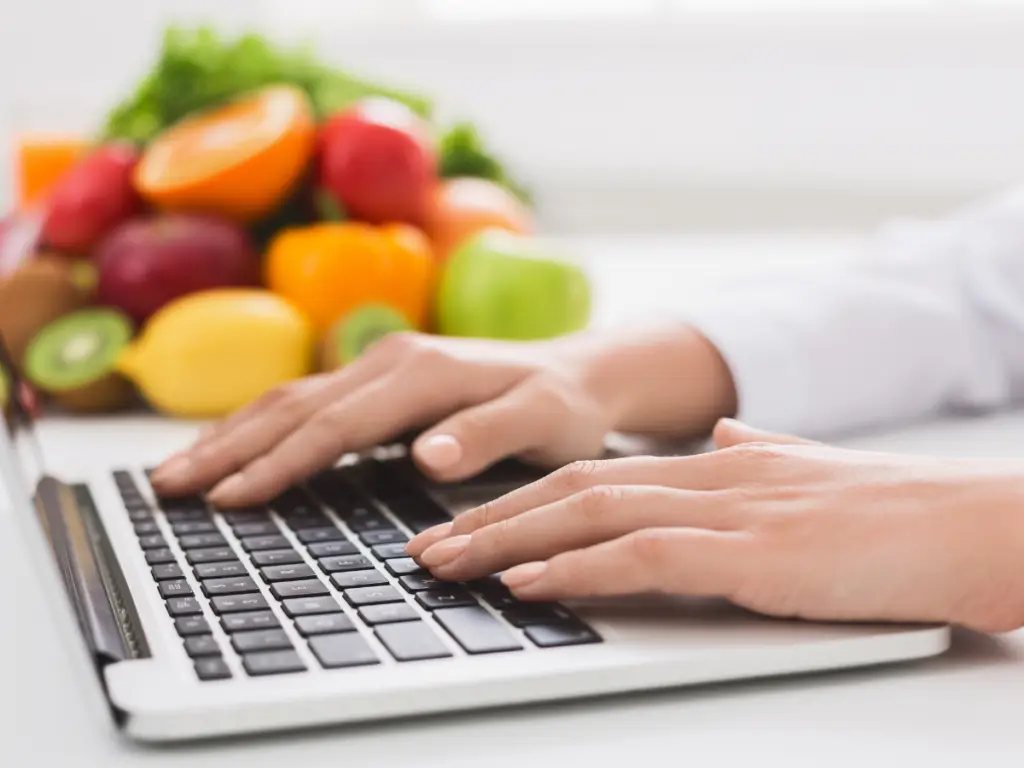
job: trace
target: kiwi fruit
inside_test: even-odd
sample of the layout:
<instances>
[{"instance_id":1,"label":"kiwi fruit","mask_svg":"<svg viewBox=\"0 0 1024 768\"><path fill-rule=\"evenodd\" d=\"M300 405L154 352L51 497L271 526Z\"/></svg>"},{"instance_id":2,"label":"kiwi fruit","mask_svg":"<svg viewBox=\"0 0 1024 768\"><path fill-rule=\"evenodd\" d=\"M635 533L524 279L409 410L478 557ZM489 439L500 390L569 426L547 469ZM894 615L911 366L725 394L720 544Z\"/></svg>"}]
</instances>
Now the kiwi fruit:
<instances>
[{"instance_id":1,"label":"kiwi fruit","mask_svg":"<svg viewBox=\"0 0 1024 768\"><path fill-rule=\"evenodd\" d=\"M324 370L332 370L352 362L364 352L370 345L389 333L410 330L412 326L404 315L392 307L382 304L365 304L352 311L334 323L325 335L321 350L321 365Z\"/></svg>"},{"instance_id":2,"label":"kiwi fruit","mask_svg":"<svg viewBox=\"0 0 1024 768\"><path fill-rule=\"evenodd\" d=\"M0 332L14 361L22 365L29 343L40 330L58 318L85 307L92 298L94 286L94 273L88 265L57 256L40 254L27 261L0 283Z\"/></svg>"},{"instance_id":3,"label":"kiwi fruit","mask_svg":"<svg viewBox=\"0 0 1024 768\"><path fill-rule=\"evenodd\" d=\"M80 412L104 412L118 409L132 401L133 388L128 381L115 372L116 361L133 337L132 321L120 311L106 308L91 308L69 314L48 325L31 340L25 355L25 377L36 387L47 394L58 404L70 410Z\"/></svg>"}]
</instances>

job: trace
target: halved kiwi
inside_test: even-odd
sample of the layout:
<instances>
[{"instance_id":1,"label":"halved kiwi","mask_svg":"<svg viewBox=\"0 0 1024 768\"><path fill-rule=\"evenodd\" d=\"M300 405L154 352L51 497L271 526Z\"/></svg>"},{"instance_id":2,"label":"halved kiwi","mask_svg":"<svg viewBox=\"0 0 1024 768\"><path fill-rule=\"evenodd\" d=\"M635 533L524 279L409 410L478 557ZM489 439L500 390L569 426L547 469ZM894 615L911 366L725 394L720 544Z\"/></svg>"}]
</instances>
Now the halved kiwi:
<instances>
[{"instance_id":1,"label":"halved kiwi","mask_svg":"<svg viewBox=\"0 0 1024 768\"><path fill-rule=\"evenodd\" d=\"M83 310L67 315L48 325L33 338L25 354L25 376L34 385L51 396L55 402L71 410L83 412L111 411L124 406L131 400L133 390L129 382L115 372L115 363L122 351L131 341L134 327L126 315L114 309L96 308Z\"/></svg>"},{"instance_id":2,"label":"halved kiwi","mask_svg":"<svg viewBox=\"0 0 1024 768\"><path fill-rule=\"evenodd\" d=\"M402 313L391 307L383 304L365 304L352 311L334 323L325 336L321 351L321 364L324 370L332 370L352 362L364 352L370 345L389 333L411 329L412 325Z\"/></svg>"}]
</instances>

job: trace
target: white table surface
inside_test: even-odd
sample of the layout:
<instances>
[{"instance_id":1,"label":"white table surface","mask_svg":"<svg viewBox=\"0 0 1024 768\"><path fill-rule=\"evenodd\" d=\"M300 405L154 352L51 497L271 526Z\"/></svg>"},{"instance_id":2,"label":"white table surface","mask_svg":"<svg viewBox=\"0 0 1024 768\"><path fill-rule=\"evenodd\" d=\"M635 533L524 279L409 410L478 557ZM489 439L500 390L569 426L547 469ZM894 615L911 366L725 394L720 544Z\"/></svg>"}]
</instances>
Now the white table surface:
<instances>
[{"instance_id":1,"label":"white table surface","mask_svg":"<svg viewBox=\"0 0 1024 768\"><path fill-rule=\"evenodd\" d=\"M295 766L474 766L620 765L641 760L678 765L919 766L1016 765L1024 758L1024 632L991 638L957 631L952 651L936 659L907 666L657 693L424 719L168 749L143 748L124 742L111 727L91 669L84 668L61 605L62 596L40 584L28 560L40 554L24 546L23 520L14 520L8 509L0 512L0 642L0 766L13 768L101 766L222 767L229 761L253 768L291 768ZM685 241L593 240L579 244L593 264L601 323L672 306L736 272L845 257L857 239L766 236L754 239L705 238ZM923 425L850 441L860 447L950 455L999 456L1024 454L1024 413L1000 417ZM57 461L71 460L87 451L99 426L96 421L53 421L45 425L44 444ZM116 420L104 425L108 438L139 424Z\"/></svg>"}]
</instances>

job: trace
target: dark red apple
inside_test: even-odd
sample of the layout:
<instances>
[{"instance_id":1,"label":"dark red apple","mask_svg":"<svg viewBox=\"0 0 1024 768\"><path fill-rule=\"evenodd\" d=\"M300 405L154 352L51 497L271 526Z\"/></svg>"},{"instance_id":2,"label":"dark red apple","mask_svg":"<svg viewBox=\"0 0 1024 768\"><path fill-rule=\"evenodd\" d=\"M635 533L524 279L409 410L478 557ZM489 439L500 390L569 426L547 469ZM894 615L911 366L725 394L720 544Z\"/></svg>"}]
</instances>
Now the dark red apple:
<instances>
[{"instance_id":1,"label":"dark red apple","mask_svg":"<svg viewBox=\"0 0 1024 768\"><path fill-rule=\"evenodd\" d=\"M437 152L428 125L404 104L386 98L374 97L365 99L330 118L323 127L318 139L319 181L322 191L327 192L349 217L373 223L403 222L419 226L424 223L437 173Z\"/></svg>"},{"instance_id":2,"label":"dark red apple","mask_svg":"<svg viewBox=\"0 0 1024 768\"><path fill-rule=\"evenodd\" d=\"M96 250L95 259L98 273L97 296L99 304L119 308L140 324L170 301L193 292L217 288L257 286L260 278L259 258L248 233L235 224L212 216L193 214L165 214L128 221L102 241Z\"/></svg>"}]
</instances>

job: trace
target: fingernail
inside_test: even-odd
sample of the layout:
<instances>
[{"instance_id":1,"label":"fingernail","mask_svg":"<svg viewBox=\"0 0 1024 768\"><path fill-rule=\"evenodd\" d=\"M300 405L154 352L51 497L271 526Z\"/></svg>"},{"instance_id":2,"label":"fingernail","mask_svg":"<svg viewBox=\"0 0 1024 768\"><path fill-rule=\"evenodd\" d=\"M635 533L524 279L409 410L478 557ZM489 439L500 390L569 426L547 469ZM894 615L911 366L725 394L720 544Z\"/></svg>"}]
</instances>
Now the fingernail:
<instances>
[{"instance_id":1,"label":"fingernail","mask_svg":"<svg viewBox=\"0 0 1024 768\"><path fill-rule=\"evenodd\" d=\"M438 542L424 551L420 558L421 562L428 568L434 568L449 564L462 554L469 544L471 536L467 535L462 535Z\"/></svg>"},{"instance_id":2,"label":"fingernail","mask_svg":"<svg viewBox=\"0 0 1024 768\"><path fill-rule=\"evenodd\" d=\"M186 455L180 454L171 457L155 469L150 478L152 482L161 483L172 480L181 475L186 471L190 462Z\"/></svg>"},{"instance_id":3,"label":"fingernail","mask_svg":"<svg viewBox=\"0 0 1024 768\"><path fill-rule=\"evenodd\" d=\"M407 544L405 550L406 554L412 557L417 557L429 547L448 536L452 529L453 525L450 521L430 528L413 537Z\"/></svg>"},{"instance_id":4,"label":"fingernail","mask_svg":"<svg viewBox=\"0 0 1024 768\"><path fill-rule=\"evenodd\" d=\"M448 435L434 435L418 446L416 452L421 461L434 469L443 469L453 466L461 460L463 453L462 447L455 437Z\"/></svg>"},{"instance_id":5,"label":"fingernail","mask_svg":"<svg viewBox=\"0 0 1024 768\"><path fill-rule=\"evenodd\" d=\"M230 501L230 497L238 493L244 487L244 480L241 474L237 473L230 476L215 486L207 495L207 499L214 503L221 503L226 501Z\"/></svg>"},{"instance_id":6,"label":"fingernail","mask_svg":"<svg viewBox=\"0 0 1024 768\"><path fill-rule=\"evenodd\" d=\"M501 580L503 584L512 590L518 590L527 586L538 579L544 574L548 567L547 562L533 562L516 566L508 570L502 575Z\"/></svg>"}]
</instances>

